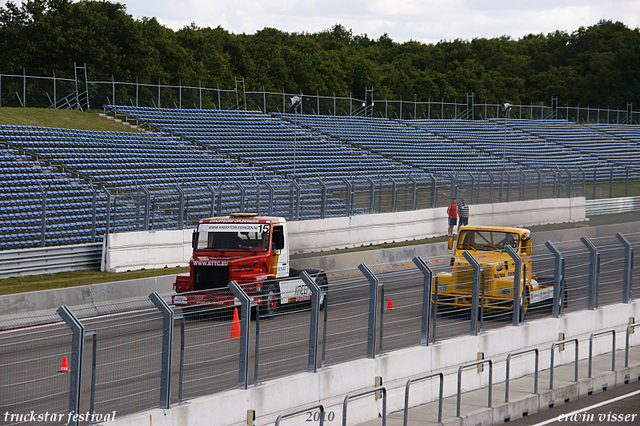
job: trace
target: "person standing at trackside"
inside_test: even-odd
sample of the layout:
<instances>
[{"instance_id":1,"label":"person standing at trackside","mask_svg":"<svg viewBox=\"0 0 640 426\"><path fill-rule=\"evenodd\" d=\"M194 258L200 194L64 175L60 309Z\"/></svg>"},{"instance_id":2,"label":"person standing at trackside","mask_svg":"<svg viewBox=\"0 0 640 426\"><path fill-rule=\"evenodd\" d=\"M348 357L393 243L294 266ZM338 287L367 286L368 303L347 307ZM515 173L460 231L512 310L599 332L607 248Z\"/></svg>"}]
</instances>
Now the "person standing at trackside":
<instances>
[{"instance_id":1,"label":"person standing at trackside","mask_svg":"<svg viewBox=\"0 0 640 426\"><path fill-rule=\"evenodd\" d=\"M462 198L462 202L458 206L458 215L459 219L458 224L458 228L457 232L459 235L459 230L461 226L468 225L469 207L466 203L466 199Z\"/></svg>"},{"instance_id":2,"label":"person standing at trackside","mask_svg":"<svg viewBox=\"0 0 640 426\"><path fill-rule=\"evenodd\" d=\"M450 236L453 235L453 230L457 223L457 219L458 215L457 210L456 199L452 197L451 203L448 207L447 209L448 221L449 226L448 229L448 234L446 235Z\"/></svg>"}]
</instances>

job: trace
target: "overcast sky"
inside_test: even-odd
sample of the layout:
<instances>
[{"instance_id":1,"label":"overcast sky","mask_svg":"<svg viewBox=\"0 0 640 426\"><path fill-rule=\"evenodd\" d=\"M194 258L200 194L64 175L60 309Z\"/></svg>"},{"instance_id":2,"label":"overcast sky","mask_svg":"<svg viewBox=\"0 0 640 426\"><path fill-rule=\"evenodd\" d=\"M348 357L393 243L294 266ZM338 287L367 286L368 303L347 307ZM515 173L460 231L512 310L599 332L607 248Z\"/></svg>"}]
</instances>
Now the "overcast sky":
<instances>
[{"instance_id":1,"label":"overcast sky","mask_svg":"<svg viewBox=\"0 0 640 426\"><path fill-rule=\"evenodd\" d=\"M584 0L574 1L552 0L523 1L515 0L326 0L122 0L130 14L136 18L147 17L156 17L160 23L177 30L193 22L200 27L221 27L233 33L253 34L267 26L287 32L302 32L313 33L328 29L339 23L356 35L366 34L369 38L377 39L386 32L393 41L400 42L414 40L426 43L435 43L442 40L501 37L505 34L516 40L530 33L545 34L559 30L571 33L580 27L593 25L602 19L620 21L633 29L640 27L640 0ZM1 5L7 0L0 0Z\"/></svg>"}]
</instances>

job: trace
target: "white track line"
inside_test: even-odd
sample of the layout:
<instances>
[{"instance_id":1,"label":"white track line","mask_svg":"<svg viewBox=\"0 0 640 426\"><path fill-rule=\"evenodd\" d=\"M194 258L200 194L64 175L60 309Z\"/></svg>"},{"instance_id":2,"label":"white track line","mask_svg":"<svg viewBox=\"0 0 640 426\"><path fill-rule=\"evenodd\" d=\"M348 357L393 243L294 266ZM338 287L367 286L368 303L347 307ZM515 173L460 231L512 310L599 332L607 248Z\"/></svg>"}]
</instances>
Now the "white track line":
<instances>
[{"instance_id":1,"label":"white track line","mask_svg":"<svg viewBox=\"0 0 640 426\"><path fill-rule=\"evenodd\" d=\"M627 394L587 407L562 415L563 419L565 419L569 416L576 414L580 414L588 411L592 409L598 408L605 405L640 394L640 390L638 390ZM531 426L542 426L550 424L559 421L560 416L547 420L536 424Z\"/></svg>"}]
</instances>

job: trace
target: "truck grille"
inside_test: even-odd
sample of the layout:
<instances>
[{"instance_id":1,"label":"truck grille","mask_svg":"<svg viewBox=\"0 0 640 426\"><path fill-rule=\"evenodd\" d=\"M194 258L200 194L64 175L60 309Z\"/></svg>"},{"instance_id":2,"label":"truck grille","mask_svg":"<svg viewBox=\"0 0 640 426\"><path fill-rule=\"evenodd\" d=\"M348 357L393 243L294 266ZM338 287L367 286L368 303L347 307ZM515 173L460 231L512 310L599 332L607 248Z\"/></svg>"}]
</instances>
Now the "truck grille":
<instances>
[{"instance_id":1,"label":"truck grille","mask_svg":"<svg viewBox=\"0 0 640 426\"><path fill-rule=\"evenodd\" d=\"M229 282L229 271L228 267L218 266L193 266L193 274L194 290L201 290L221 288L226 288Z\"/></svg>"},{"instance_id":2,"label":"truck grille","mask_svg":"<svg viewBox=\"0 0 640 426\"><path fill-rule=\"evenodd\" d=\"M457 291L462 291L469 292L471 295L473 284L473 270L471 266L462 266L454 268L455 283L457 283L456 288Z\"/></svg>"}]
</instances>

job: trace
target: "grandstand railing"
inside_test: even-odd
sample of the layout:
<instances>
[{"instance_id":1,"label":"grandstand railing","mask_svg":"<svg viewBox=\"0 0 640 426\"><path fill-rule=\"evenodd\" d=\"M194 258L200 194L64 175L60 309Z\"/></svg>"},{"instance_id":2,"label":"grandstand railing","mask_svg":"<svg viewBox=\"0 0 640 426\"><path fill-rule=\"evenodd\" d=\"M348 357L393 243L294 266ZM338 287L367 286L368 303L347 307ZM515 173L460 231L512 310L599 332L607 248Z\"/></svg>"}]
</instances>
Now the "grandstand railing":
<instances>
[{"instance_id":1,"label":"grandstand railing","mask_svg":"<svg viewBox=\"0 0 640 426\"><path fill-rule=\"evenodd\" d=\"M373 179L320 180L316 183L280 183L258 182L252 185L230 183L202 186L138 186L108 190L96 190L86 195L86 202L65 206L65 198L55 198L45 191L35 193L30 205L7 206L0 216L0 248L6 250L101 242L105 233L194 228L201 218L240 212L282 216L292 221L299 220L418 210L446 206L452 197L465 198L470 205L548 198L584 196L588 175L574 172L569 180L568 174L553 172L540 172L540 174L508 174L493 176L486 173L452 175L447 179L416 179L411 176L401 181L383 176ZM637 196L586 201L587 215L639 210ZM24 222L22 226L11 225L19 220Z\"/></svg>"},{"instance_id":2,"label":"grandstand railing","mask_svg":"<svg viewBox=\"0 0 640 426\"><path fill-rule=\"evenodd\" d=\"M548 198L584 196L585 176L575 173L569 181L569 175L553 172L540 172L540 174L508 174L493 176L482 174L451 175L448 179L420 179L409 176L403 180L382 176L377 178L330 180L320 179L316 182L283 181L275 183L257 181L251 185L239 183L219 183L215 185L132 186L113 189L94 189L86 194L81 202L71 203L73 196L54 196L45 190L33 193L29 205L5 203L6 207L0 215L0 249L6 250L101 242L107 233L194 228L201 218L240 212L282 216L290 221L381 213L389 213L447 206L452 197L465 198L469 204L482 204Z\"/></svg>"},{"instance_id":3,"label":"grandstand railing","mask_svg":"<svg viewBox=\"0 0 640 426\"><path fill-rule=\"evenodd\" d=\"M188 83L180 79L176 81L142 81L136 77L135 81L95 80L88 77L84 78L88 96L99 103L157 107L207 109L232 109L259 110L263 112L285 112L289 110L285 103L288 97L301 96L303 100L300 112L304 114L325 115L355 115L396 119L484 119L505 117L501 107L507 100L491 102L487 100L476 103L472 94L466 101L436 99L418 100L415 96L406 100L401 96L394 98L375 98L373 88L367 88L364 99L350 95L303 94L254 90L246 90L244 82L234 84L233 88L209 87L203 86L201 81ZM55 71L49 76L28 76L23 69L21 73L0 73L0 106L23 107L27 106L49 108L53 106L75 108L74 102L59 104L59 93L79 93L76 84L77 78L57 76ZM630 102L623 108L599 108L588 106L560 105L555 97L547 104L541 102L524 105L512 105L510 118L543 119L557 119L589 123L640 124L640 111L634 111Z\"/></svg>"}]
</instances>

